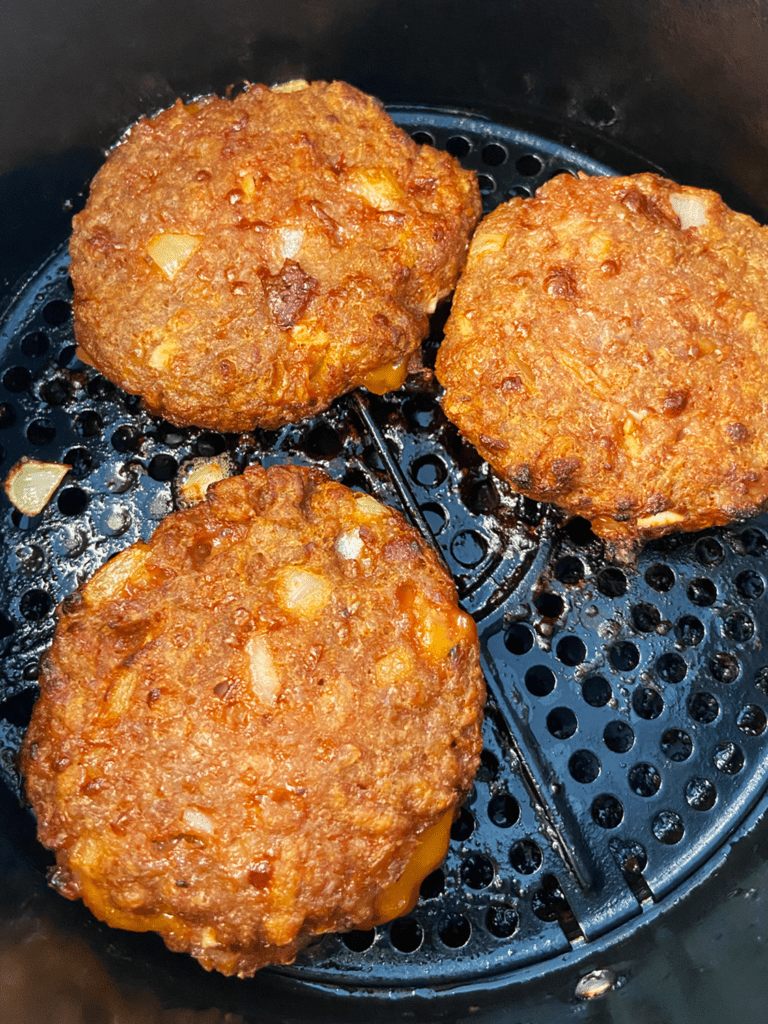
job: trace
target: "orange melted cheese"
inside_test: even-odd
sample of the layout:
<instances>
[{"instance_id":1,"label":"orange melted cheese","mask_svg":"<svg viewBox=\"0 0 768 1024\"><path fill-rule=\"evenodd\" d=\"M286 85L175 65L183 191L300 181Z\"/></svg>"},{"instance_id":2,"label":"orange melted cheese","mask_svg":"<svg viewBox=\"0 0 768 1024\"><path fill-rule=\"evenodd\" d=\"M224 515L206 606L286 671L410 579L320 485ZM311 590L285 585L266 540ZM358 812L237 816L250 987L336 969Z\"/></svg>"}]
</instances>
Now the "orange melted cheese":
<instances>
[{"instance_id":1,"label":"orange melted cheese","mask_svg":"<svg viewBox=\"0 0 768 1024\"><path fill-rule=\"evenodd\" d=\"M406 358L397 363L387 363L369 372L362 378L361 383L371 392L379 396L398 389L404 382L408 374Z\"/></svg>"},{"instance_id":2,"label":"orange melted cheese","mask_svg":"<svg viewBox=\"0 0 768 1024\"><path fill-rule=\"evenodd\" d=\"M442 863L447 853L450 840L450 831L454 813L453 807L441 816L435 824L425 831L400 878L381 893L375 904L375 917L373 924L382 924L410 912L415 905L418 899L421 882Z\"/></svg>"}]
</instances>

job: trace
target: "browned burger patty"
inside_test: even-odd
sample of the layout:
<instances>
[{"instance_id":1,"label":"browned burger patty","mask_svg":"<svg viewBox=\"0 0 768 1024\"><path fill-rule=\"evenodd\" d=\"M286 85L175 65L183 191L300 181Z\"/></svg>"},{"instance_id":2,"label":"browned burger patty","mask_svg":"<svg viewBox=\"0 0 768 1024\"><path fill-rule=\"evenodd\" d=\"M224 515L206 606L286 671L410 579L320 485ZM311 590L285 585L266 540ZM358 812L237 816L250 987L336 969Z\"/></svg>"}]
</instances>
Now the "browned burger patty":
<instances>
[{"instance_id":1,"label":"browned burger patty","mask_svg":"<svg viewBox=\"0 0 768 1024\"><path fill-rule=\"evenodd\" d=\"M295 82L272 90L257 84L231 101L209 96L186 106L181 103L135 125L96 175L85 210L75 217L70 249L76 336L84 358L129 392L141 395L149 411L175 422L228 431L271 428L315 414L338 396L362 384L379 394L400 386L427 330L429 314L454 285L481 209L477 179L447 154L416 143L393 123L376 100L341 82Z\"/></svg>"},{"instance_id":2,"label":"browned burger patty","mask_svg":"<svg viewBox=\"0 0 768 1024\"><path fill-rule=\"evenodd\" d=\"M285 466L250 469L209 489L206 502L167 517L148 543L136 543L109 562L60 607L57 633L42 670L40 695L23 749L22 767L42 842L57 852L53 885L68 898L81 898L98 917L119 928L158 931L171 949L190 952L205 968L246 976L268 963L289 962L316 934L372 925L408 909L396 884L405 872L414 887L445 853L452 814L469 791L479 758L484 694L475 624L457 605L453 584L419 536L396 511L334 482L321 471Z\"/></svg>"},{"instance_id":3,"label":"browned burger patty","mask_svg":"<svg viewBox=\"0 0 768 1024\"><path fill-rule=\"evenodd\" d=\"M560 176L545 184L532 199L514 199L485 218L473 240L466 270L458 286L436 369L445 390L444 410L501 476L533 498L553 502L591 520L594 531L622 549L643 539L676 530L693 530L751 516L767 507L768 486L768 229L729 209L715 193L679 185L652 174L613 178Z\"/></svg>"}]
</instances>

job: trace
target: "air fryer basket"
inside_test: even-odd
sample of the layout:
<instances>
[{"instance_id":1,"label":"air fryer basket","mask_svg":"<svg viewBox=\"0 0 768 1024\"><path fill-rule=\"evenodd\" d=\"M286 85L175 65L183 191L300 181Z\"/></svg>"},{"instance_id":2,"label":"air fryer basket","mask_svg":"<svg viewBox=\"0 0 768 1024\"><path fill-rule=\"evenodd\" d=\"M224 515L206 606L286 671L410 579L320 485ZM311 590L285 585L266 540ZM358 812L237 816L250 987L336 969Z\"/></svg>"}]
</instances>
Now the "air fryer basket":
<instances>
[{"instance_id":1,"label":"air fryer basket","mask_svg":"<svg viewBox=\"0 0 768 1024\"><path fill-rule=\"evenodd\" d=\"M33 24L34 5L13 5L11 72L21 76L24 55L57 44L57 61L41 67L42 81L65 89L66 104L44 88L13 107L0 139L4 298L0 335L0 475L24 454L73 466L45 512L29 520L6 503L0 511L0 797L5 835L0 872L6 914L0 940L17 972L59 991L67 962L36 980L37 967L69 941L91 965L76 995L104 1019L115 998L146 990L162 1005L186 1009L192 1022L210 1007L248 1020L431 1019L517 1020L727 1020L734 992L744 1009L768 996L758 938L768 838L768 658L761 648L768 633L768 519L648 543L635 567L612 564L588 524L517 496L503 485L443 417L436 382L425 374L390 396L349 395L314 420L274 432L222 435L160 422L75 356L66 242L69 217L83 203L87 179L126 123L169 102L242 81L339 76L384 98L394 119L417 139L448 150L478 172L486 212L513 195L528 195L557 172L625 173L648 168L721 191L731 204L759 217L768 204L765 144L743 114L758 102L751 57L768 15L762 3L748 17L735 2L698 11L690 4L569 5L349 3L260 5L250 15L226 6L206 5L149 4L141 26L128 25L123 8L75 5L58 24ZM148 533L174 506L174 478L189 458L225 452L238 462L304 461L405 510L441 552L480 631L489 696L482 763L472 794L455 824L448 860L425 881L413 914L370 932L326 937L287 968L268 970L248 982L210 976L152 936L115 932L45 889L48 855L35 842L32 815L21 806L15 759L37 690L38 659L52 637L55 605L113 553ZM428 366L440 341L443 308L424 347ZM103 81L90 100L95 57ZM173 46L159 32L177 30Z\"/></svg>"}]
</instances>

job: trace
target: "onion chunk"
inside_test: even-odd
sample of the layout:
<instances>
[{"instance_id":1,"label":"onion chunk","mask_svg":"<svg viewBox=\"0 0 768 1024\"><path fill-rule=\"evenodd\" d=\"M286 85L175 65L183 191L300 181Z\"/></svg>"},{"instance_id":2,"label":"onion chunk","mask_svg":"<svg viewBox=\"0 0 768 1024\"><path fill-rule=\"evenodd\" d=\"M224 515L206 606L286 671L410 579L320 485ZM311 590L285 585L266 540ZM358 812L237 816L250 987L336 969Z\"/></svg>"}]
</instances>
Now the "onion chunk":
<instances>
[{"instance_id":1,"label":"onion chunk","mask_svg":"<svg viewBox=\"0 0 768 1024\"><path fill-rule=\"evenodd\" d=\"M188 234L162 233L150 240L146 247L147 253L169 279L173 279L179 271L187 264L189 260L201 245L202 239L198 236Z\"/></svg>"},{"instance_id":2,"label":"onion chunk","mask_svg":"<svg viewBox=\"0 0 768 1024\"><path fill-rule=\"evenodd\" d=\"M41 513L68 472L71 468L68 464L46 463L24 457L15 464L9 472L4 482L4 489L11 503L24 515L31 517Z\"/></svg>"}]
</instances>

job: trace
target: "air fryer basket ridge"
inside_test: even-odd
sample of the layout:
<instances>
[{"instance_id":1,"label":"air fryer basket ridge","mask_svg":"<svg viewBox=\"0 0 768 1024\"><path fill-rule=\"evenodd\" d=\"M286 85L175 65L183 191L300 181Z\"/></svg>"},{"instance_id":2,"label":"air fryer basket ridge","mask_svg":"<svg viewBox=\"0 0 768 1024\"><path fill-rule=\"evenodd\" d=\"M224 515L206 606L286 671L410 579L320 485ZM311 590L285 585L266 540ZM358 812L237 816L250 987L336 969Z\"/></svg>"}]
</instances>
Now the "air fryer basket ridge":
<instances>
[{"instance_id":1,"label":"air fryer basket ridge","mask_svg":"<svg viewBox=\"0 0 768 1024\"><path fill-rule=\"evenodd\" d=\"M0 767L7 785L18 792L15 758L35 695L38 658L53 636L55 605L115 552L148 533L173 506L173 479L185 459L230 451L241 467L252 461L304 460L395 505L403 503L396 484L422 513L453 573L464 605L478 620L490 693L482 764L472 793L454 827L446 863L426 879L414 913L371 932L327 937L281 972L299 984L400 988L473 983L536 965L543 971L677 894L745 819L765 788L768 696L768 662L761 653L768 565L768 520L649 543L635 569L613 565L583 519L564 524L552 510L510 493L443 417L434 381L420 378L385 398L346 399L306 424L236 436L175 427L145 415L137 401L76 360L65 249L60 249L25 287L7 313L0 344L0 470L4 476L22 453L73 466L47 510L31 521L6 505L0 525L0 567L7 583L0 612ZM415 138L447 149L479 173L486 211L513 195L526 195L558 172L612 173L607 168L565 147L461 112L401 107L391 113ZM438 323L424 351L433 358L440 332Z\"/></svg>"}]
</instances>

